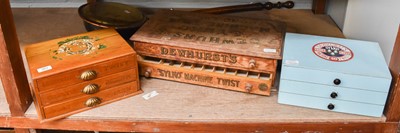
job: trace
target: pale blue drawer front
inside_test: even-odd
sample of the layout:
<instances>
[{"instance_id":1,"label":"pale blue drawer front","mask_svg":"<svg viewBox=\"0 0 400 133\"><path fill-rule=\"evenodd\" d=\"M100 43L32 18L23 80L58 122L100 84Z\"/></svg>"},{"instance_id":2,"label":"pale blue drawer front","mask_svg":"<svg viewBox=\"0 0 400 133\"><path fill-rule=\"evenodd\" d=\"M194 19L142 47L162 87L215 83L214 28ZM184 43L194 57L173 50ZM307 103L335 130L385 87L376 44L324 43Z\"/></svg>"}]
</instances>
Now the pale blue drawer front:
<instances>
[{"instance_id":1,"label":"pale blue drawer front","mask_svg":"<svg viewBox=\"0 0 400 133\"><path fill-rule=\"evenodd\" d=\"M346 113L364 115L368 116L381 117L383 113L384 106L382 105L378 105L361 103L345 101L329 99L301 95L282 92L280 92L278 98L278 103L292 105L306 107L324 110L329 110L327 106L331 103L335 105L334 109L330 110L330 111Z\"/></svg>"},{"instance_id":2,"label":"pale blue drawer front","mask_svg":"<svg viewBox=\"0 0 400 133\"><path fill-rule=\"evenodd\" d=\"M386 103L387 93L381 92L372 91L355 89L324 85L300 82L287 80L280 80L280 83L279 92L283 92L292 93L311 96L319 97L329 99L333 99L349 101L364 103L371 104L382 105L382 106ZM334 91L337 95L338 96L336 98L332 98L331 95Z\"/></svg>"},{"instance_id":3,"label":"pale blue drawer front","mask_svg":"<svg viewBox=\"0 0 400 133\"><path fill-rule=\"evenodd\" d=\"M294 67L283 66L282 68L281 75L281 79L300 81L327 85L343 87L355 88L367 90L383 92L387 92L390 87L390 85L391 79L385 78L381 78L365 76L346 74L334 72L307 69ZM333 81L337 78L342 82L338 85L334 85Z\"/></svg>"}]
</instances>

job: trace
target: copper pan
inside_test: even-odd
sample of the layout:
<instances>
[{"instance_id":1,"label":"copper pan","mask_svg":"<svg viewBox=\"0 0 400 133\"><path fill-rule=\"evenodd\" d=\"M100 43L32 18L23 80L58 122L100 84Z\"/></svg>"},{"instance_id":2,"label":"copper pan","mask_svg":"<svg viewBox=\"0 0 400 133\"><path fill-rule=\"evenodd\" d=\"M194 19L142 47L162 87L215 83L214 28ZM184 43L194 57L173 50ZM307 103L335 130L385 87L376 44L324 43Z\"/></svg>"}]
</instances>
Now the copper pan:
<instances>
[{"instance_id":1,"label":"copper pan","mask_svg":"<svg viewBox=\"0 0 400 133\"><path fill-rule=\"evenodd\" d=\"M84 21L84 24L87 31L89 31L106 28L115 28L122 37L129 42L129 38L134 34L147 19L147 17L136 7L119 3L111 2L94 2L85 4L79 7L78 12L80 16ZM282 8L294 8L294 2L292 1L272 3L270 2L262 3L256 3L241 5L228 6L195 10L192 12L197 12L213 14L218 14L238 12L247 11L261 10L265 9L268 10L275 8L279 9Z\"/></svg>"}]
</instances>

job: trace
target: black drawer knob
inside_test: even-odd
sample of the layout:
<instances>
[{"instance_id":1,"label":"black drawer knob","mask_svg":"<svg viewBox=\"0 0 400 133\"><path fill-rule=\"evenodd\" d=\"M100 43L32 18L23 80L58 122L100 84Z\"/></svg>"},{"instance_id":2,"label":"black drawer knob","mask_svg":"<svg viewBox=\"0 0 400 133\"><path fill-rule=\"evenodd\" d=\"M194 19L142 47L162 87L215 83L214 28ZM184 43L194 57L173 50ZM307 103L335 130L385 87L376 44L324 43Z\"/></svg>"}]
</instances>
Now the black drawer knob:
<instances>
[{"instance_id":1,"label":"black drawer knob","mask_svg":"<svg viewBox=\"0 0 400 133\"><path fill-rule=\"evenodd\" d=\"M341 82L341 80L336 78L336 80L335 78L333 82L335 85L339 85Z\"/></svg>"},{"instance_id":2,"label":"black drawer knob","mask_svg":"<svg viewBox=\"0 0 400 133\"><path fill-rule=\"evenodd\" d=\"M335 107L335 105L331 103L326 107L330 110L333 110Z\"/></svg>"},{"instance_id":3,"label":"black drawer knob","mask_svg":"<svg viewBox=\"0 0 400 133\"><path fill-rule=\"evenodd\" d=\"M330 95L331 98L335 98L339 95L335 92L332 92Z\"/></svg>"}]
</instances>

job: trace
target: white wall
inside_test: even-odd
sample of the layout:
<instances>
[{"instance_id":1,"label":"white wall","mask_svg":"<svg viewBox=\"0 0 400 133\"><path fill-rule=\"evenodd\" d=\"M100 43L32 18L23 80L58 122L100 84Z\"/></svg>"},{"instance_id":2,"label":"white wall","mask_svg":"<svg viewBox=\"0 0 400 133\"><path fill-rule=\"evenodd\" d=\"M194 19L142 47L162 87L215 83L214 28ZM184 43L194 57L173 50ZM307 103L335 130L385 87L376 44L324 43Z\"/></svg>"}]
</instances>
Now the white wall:
<instances>
[{"instance_id":1,"label":"white wall","mask_svg":"<svg viewBox=\"0 0 400 133\"><path fill-rule=\"evenodd\" d=\"M10 0L11 7L14 8L53 8L73 8L78 7L86 3L88 1L86 0Z\"/></svg>"},{"instance_id":2,"label":"white wall","mask_svg":"<svg viewBox=\"0 0 400 133\"><path fill-rule=\"evenodd\" d=\"M347 9L343 31L346 37L348 38L365 40L379 42L387 63L389 63L395 40L400 22L400 0L349 0L348 4Z\"/></svg>"},{"instance_id":3,"label":"white wall","mask_svg":"<svg viewBox=\"0 0 400 133\"><path fill-rule=\"evenodd\" d=\"M348 0L329 0L327 4L327 11L326 11L328 15L332 18L340 29L343 29L345 18L347 6Z\"/></svg>"}]
</instances>

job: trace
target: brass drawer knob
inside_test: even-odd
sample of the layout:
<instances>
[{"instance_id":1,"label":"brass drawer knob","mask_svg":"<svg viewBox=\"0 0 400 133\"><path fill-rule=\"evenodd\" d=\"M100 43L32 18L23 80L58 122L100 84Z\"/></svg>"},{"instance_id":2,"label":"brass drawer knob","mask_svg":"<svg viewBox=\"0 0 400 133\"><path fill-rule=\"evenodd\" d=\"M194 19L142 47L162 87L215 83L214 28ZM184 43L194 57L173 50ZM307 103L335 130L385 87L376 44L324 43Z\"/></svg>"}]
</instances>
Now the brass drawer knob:
<instances>
[{"instance_id":1,"label":"brass drawer knob","mask_svg":"<svg viewBox=\"0 0 400 133\"><path fill-rule=\"evenodd\" d=\"M82 89L82 93L87 94L93 94L98 92L100 87L96 84L90 84L86 86Z\"/></svg>"},{"instance_id":2,"label":"brass drawer knob","mask_svg":"<svg viewBox=\"0 0 400 133\"><path fill-rule=\"evenodd\" d=\"M101 104L101 99L97 97L91 97L93 98L89 98L85 103L85 106L89 107L93 107L97 105Z\"/></svg>"},{"instance_id":3,"label":"brass drawer knob","mask_svg":"<svg viewBox=\"0 0 400 133\"><path fill-rule=\"evenodd\" d=\"M249 62L249 67L251 68L255 68L256 65L256 61L253 59L252 58Z\"/></svg>"},{"instance_id":4,"label":"brass drawer knob","mask_svg":"<svg viewBox=\"0 0 400 133\"><path fill-rule=\"evenodd\" d=\"M246 83L245 88L245 89L247 92L251 92L253 85L249 83Z\"/></svg>"},{"instance_id":5,"label":"brass drawer knob","mask_svg":"<svg viewBox=\"0 0 400 133\"><path fill-rule=\"evenodd\" d=\"M259 89L259 90L263 91L267 91L268 89L268 88L267 84L263 83L261 83L261 85L260 83L258 87Z\"/></svg>"},{"instance_id":6,"label":"brass drawer knob","mask_svg":"<svg viewBox=\"0 0 400 133\"><path fill-rule=\"evenodd\" d=\"M151 69L147 69L144 74L144 75L146 78L150 78L152 72Z\"/></svg>"},{"instance_id":7,"label":"brass drawer knob","mask_svg":"<svg viewBox=\"0 0 400 133\"><path fill-rule=\"evenodd\" d=\"M97 73L93 70L89 70L84 72L80 75L80 79L84 80L85 81L91 80L96 78L97 77Z\"/></svg>"}]
</instances>

